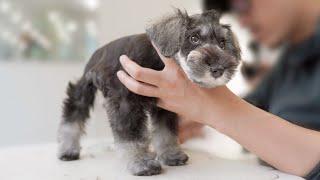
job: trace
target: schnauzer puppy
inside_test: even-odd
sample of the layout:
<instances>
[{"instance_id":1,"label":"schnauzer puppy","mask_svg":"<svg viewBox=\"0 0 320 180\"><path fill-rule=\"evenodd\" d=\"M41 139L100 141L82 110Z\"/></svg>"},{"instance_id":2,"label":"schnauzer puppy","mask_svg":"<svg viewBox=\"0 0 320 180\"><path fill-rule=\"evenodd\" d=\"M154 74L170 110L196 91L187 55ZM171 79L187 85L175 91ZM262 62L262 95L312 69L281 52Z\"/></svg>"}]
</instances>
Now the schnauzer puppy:
<instances>
[{"instance_id":1,"label":"schnauzer puppy","mask_svg":"<svg viewBox=\"0 0 320 180\"><path fill-rule=\"evenodd\" d=\"M119 62L119 57L125 54L141 66L161 71L165 67L153 46L151 40L158 48L163 56L173 58L186 74L190 80L202 87L211 88L226 84L232 77L240 61L240 50L233 34L228 25L224 25L219 22L220 16L216 11L212 10L203 13L190 16L185 12L178 11L161 19L146 29L146 33L124 37L109 43L96 51L86 66L83 75L79 81L74 84L70 83L67 90L67 97L64 102L63 111L63 118L58 131L59 150L58 155L60 159L66 161L79 159L80 147L79 140L84 131L86 121L89 116L89 110L93 105L97 89L101 91L106 101L106 109L110 122L116 144L126 155L128 170L134 175L148 176L161 173L161 164L172 166L185 165L189 157L180 149L177 139L178 127L178 119L176 114L160 108L156 106L156 98L145 97L132 93L117 79L116 72L122 68ZM147 115L150 115L152 129L149 136L147 124ZM149 146L151 142L155 153L150 151Z\"/></svg>"}]
</instances>

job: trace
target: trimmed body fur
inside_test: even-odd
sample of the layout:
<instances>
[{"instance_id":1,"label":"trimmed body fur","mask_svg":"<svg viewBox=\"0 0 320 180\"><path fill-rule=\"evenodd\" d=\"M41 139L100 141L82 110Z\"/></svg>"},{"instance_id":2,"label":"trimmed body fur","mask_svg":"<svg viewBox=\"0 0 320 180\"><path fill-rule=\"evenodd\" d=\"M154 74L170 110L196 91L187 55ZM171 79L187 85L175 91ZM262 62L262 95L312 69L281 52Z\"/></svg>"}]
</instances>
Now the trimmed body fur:
<instances>
[{"instance_id":1,"label":"trimmed body fur","mask_svg":"<svg viewBox=\"0 0 320 180\"><path fill-rule=\"evenodd\" d=\"M89 111L93 104L96 91L100 90L106 100L106 109L116 144L126 156L128 170L135 175L152 175L161 173L161 162L168 166L184 165L189 157L180 149L177 138L178 128L178 118L176 114L160 108L156 106L156 99L135 94L129 91L117 78L116 72L122 68L119 62L119 57L124 54L141 66L157 70L162 70L164 65L152 45L151 40L157 45L164 56L173 57L186 73L190 79L201 86L212 87L225 84L231 77L238 63L239 52L232 39L225 49L219 48L213 40L218 38L211 36L218 18L215 11L190 17L178 11L175 15L166 18L147 29L147 34L141 34L124 37L109 43L96 51L90 59L80 80L74 84L70 83L67 92L68 96L64 102L63 113L63 118L58 131L59 148L58 157L63 160L74 160L79 158L80 150L79 140L84 131L85 122L89 115ZM186 27L188 23L190 27L206 26L200 30L201 37L206 37L201 44L194 45L196 39L190 38L191 34ZM147 114L150 114L152 126L151 137L147 127ZM150 142L154 146L155 153L149 151ZM228 27L219 31L229 32ZM213 55L217 60L212 60ZM191 43L185 42L191 39Z\"/></svg>"}]
</instances>

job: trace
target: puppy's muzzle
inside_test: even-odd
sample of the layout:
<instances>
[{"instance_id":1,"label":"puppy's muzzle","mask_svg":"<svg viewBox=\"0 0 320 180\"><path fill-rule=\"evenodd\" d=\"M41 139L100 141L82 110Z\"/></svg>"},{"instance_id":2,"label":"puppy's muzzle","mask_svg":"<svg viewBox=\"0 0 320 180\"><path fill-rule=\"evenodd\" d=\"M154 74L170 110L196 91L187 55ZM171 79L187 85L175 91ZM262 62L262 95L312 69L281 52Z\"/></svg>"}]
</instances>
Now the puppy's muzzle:
<instances>
[{"instance_id":1,"label":"puppy's muzzle","mask_svg":"<svg viewBox=\"0 0 320 180\"><path fill-rule=\"evenodd\" d=\"M225 68L223 66L219 65L218 66L212 67L210 67L210 71L211 75L215 78L218 78L222 76L225 70Z\"/></svg>"},{"instance_id":2,"label":"puppy's muzzle","mask_svg":"<svg viewBox=\"0 0 320 180\"><path fill-rule=\"evenodd\" d=\"M217 78L221 77L224 73L225 71L225 67L219 63L221 60L221 50L220 50L215 46L206 46L204 47L199 49L200 53L203 54L205 63L210 67L210 72L212 76L212 77Z\"/></svg>"}]
</instances>

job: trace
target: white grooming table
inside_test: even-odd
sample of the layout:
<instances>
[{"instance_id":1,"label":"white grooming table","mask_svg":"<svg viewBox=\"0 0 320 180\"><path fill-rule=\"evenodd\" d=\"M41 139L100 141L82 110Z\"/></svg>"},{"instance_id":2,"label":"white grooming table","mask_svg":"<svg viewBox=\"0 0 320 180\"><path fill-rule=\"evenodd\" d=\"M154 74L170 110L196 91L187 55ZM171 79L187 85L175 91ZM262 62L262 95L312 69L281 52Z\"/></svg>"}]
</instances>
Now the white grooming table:
<instances>
[{"instance_id":1,"label":"white grooming table","mask_svg":"<svg viewBox=\"0 0 320 180\"><path fill-rule=\"evenodd\" d=\"M241 160L233 160L223 159L195 148L190 143L183 146L190 158L188 165L177 167L163 167L163 174L149 177L139 177L130 175L125 169L123 164L118 159L113 147L111 140L100 140L98 141L84 143L80 160L67 162L60 161L56 157L56 143L47 144L33 145L4 148L0 149L0 180L146 180L209 180L272 180L276 179L287 180L301 180L302 178L297 177L280 172L267 167L261 166L251 159Z\"/></svg>"}]
</instances>

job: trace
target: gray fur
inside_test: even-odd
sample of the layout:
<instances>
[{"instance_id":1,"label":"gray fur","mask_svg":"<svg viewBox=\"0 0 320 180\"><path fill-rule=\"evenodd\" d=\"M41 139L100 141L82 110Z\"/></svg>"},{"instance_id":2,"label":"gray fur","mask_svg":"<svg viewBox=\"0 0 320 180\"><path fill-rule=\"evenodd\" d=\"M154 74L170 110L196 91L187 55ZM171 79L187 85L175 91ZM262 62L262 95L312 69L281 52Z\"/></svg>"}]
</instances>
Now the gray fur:
<instances>
[{"instance_id":1,"label":"gray fur","mask_svg":"<svg viewBox=\"0 0 320 180\"><path fill-rule=\"evenodd\" d=\"M189 19L187 12L181 12L180 10L176 10L178 11L173 15L168 16L153 24L145 30L148 35L159 49L162 55L166 57L171 57L178 52L183 42L183 38L184 38L187 26Z\"/></svg>"},{"instance_id":2,"label":"gray fur","mask_svg":"<svg viewBox=\"0 0 320 180\"><path fill-rule=\"evenodd\" d=\"M179 146L176 131L172 131L168 126L171 126L172 122L170 121L176 121L175 116L173 113L171 116L167 116L165 111L154 113L152 115L152 144L160 162L161 162L166 165L171 166L183 165L187 163L188 157L181 149Z\"/></svg>"},{"instance_id":3,"label":"gray fur","mask_svg":"<svg viewBox=\"0 0 320 180\"><path fill-rule=\"evenodd\" d=\"M80 136L84 134L83 127L84 125L80 123L82 121L77 121L75 122L63 122L60 124L58 140L58 157L63 160L74 160L79 158L80 152Z\"/></svg>"},{"instance_id":4,"label":"gray fur","mask_svg":"<svg viewBox=\"0 0 320 180\"><path fill-rule=\"evenodd\" d=\"M84 131L84 127L89 115L90 108L93 107L95 94L97 90L101 91L107 103L106 109L118 151L123 153L126 161L128 170L134 175L153 175L161 173L161 163L171 166L183 165L187 163L188 157L180 148L177 140L178 132L178 118L176 114L157 107L157 99L138 95L131 92L120 82L116 75L117 71L123 70L119 62L119 57L124 54L133 60L142 67L151 68L155 70L162 70L164 65L156 51L153 47L151 41L158 47L163 55L174 59L182 68L187 75L189 79L201 86L210 88L226 84L232 77L240 59L240 51L229 27L219 23L219 14L212 10L204 13L190 16L177 9L177 12L162 19L149 27L144 34L132 35L115 40L100 48L95 52L86 66L83 76L75 83L70 83L67 89L67 96L63 105L63 117L58 131L59 147L58 157L62 160L74 160L80 157L80 138ZM150 133L147 126L147 113L151 116L153 129ZM196 45L190 36L201 38ZM155 153L150 151L150 141L154 147ZM223 38L223 47L220 43Z\"/></svg>"}]
</instances>

